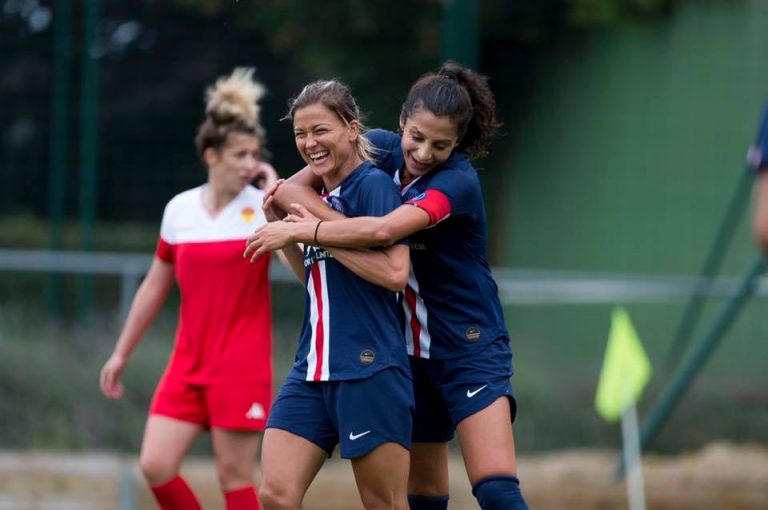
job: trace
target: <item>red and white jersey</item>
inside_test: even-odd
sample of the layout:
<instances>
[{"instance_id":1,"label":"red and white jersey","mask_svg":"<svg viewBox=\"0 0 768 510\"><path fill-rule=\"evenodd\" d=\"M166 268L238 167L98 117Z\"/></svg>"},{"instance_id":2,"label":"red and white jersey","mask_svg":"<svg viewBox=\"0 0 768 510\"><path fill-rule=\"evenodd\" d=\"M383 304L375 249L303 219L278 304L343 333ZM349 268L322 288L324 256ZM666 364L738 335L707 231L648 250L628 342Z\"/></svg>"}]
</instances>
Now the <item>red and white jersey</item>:
<instances>
[{"instance_id":1,"label":"red and white jersey","mask_svg":"<svg viewBox=\"0 0 768 510\"><path fill-rule=\"evenodd\" d=\"M167 370L170 377L178 377L191 384L227 383L234 382L271 383L271 312L269 288L269 256L262 256L253 264L243 257L247 237L266 222L261 208L263 192L251 186L247 187L215 217L211 217L203 206L204 185L176 195L165 207L156 254L161 260L174 264L175 276L180 289L181 301L175 347Z\"/></svg>"}]
</instances>

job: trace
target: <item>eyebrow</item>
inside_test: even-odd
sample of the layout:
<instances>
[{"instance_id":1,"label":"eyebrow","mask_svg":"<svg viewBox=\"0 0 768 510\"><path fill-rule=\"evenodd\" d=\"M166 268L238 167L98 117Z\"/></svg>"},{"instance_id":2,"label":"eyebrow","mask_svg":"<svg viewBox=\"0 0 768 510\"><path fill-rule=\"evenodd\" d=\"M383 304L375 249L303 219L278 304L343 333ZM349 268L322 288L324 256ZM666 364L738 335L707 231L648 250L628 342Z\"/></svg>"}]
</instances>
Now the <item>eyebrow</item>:
<instances>
[{"instance_id":1,"label":"eyebrow","mask_svg":"<svg viewBox=\"0 0 768 510\"><path fill-rule=\"evenodd\" d=\"M316 129L320 127L324 127L328 128L333 124L322 122L324 123L320 123L310 126L309 129L310 130ZM306 129L300 128L294 128L294 132L300 131L304 131Z\"/></svg>"},{"instance_id":2,"label":"eyebrow","mask_svg":"<svg viewBox=\"0 0 768 510\"><path fill-rule=\"evenodd\" d=\"M419 130L416 126L411 126L409 130L413 133L411 134L415 134L425 137L424 133ZM432 141L435 143L445 143L450 144L451 140L448 138L444 139L439 139Z\"/></svg>"}]
</instances>

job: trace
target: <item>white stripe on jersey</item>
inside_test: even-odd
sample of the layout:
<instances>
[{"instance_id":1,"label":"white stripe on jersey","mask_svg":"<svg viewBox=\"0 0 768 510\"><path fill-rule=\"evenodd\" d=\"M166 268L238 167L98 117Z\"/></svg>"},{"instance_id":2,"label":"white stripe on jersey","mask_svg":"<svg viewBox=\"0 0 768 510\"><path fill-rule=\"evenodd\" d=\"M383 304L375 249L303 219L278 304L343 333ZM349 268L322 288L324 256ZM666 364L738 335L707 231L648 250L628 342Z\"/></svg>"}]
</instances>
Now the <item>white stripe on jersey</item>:
<instances>
[{"instance_id":1,"label":"white stripe on jersey","mask_svg":"<svg viewBox=\"0 0 768 510\"><path fill-rule=\"evenodd\" d=\"M307 285L307 290L310 300L310 316L311 336L307 361L307 368L306 381L325 381L329 380L330 337L329 332L330 328L329 315L330 302L328 298L326 268L326 260L315 261L313 267L317 268L317 278L311 267ZM320 309L322 314L318 314Z\"/></svg>"},{"instance_id":2,"label":"white stripe on jersey","mask_svg":"<svg viewBox=\"0 0 768 510\"><path fill-rule=\"evenodd\" d=\"M402 302L405 313L405 334L408 354L412 356L417 356L423 358L430 358L431 337L428 328L428 312L422 297L419 295L419 285L411 267L407 286L413 291L414 297L410 298L406 295ZM418 353L415 348L416 342L418 342ZM416 326L414 329L414 311L415 315ZM415 333L419 338L414 338Z\"/></svg>"},{"instance_id":3,"label":"white stripe on jersey","mask_svg":"<svg viewBox=\"0 0 768 510\"><path fill-rule=\"evenodd\" d=\"M330 309L331 305L328 294L328 280L326 274L326 260L318 261L322 284L322 299L324 303L322 319L324 326L324 338L323 340L325 345L324 354L322 361L322 369L321 380L325 381L330 379L330 375L329 364L331 347L330 340Z\"/></svg>"},{"instance_id":4,"label":"white stripe on jersey","mask_svg":"<svg viewBox=\"0 0 768 510\"><path fill-rule=\"evenodd\" d=\"M307 358L307 381L326 381L330 379L329 361L330 355L330 304L328 296L328 282L326 272L326 260L317 260L310 269L307 287L310 299L310 317L311 333L310 348ZM327 196L340 196L340 185L331 192L321 197L327 202ZM319 316L318 310L322 310L322 317Z\"/></svg>"},{"instance_id":5,"label":"white stripe on jersey","mask_svg":"<svg viewBox=\"0 0 768 510\"><path fill-rule=\"evenodd\" d=\"M419 285L417 280L413 271L413 265L411 265L408 282L408 286L414 293L412 304L406 292L402 302L405 313L405 334L408 354L412 356L415 355L422 358L430 358L431 337L428 328L428 312L423 300L419 293ZM422 177L419 176L404 187L402 187L398 170L393 175L393 181L399 188L402 196ZM414 311L415 312L416 328L412 325ZM418 342L419 349L416 351L414 342ZM415 331L419 338L414 339ZM411 310L413 305L416 310Z\"/></svg>"}]
</instances>

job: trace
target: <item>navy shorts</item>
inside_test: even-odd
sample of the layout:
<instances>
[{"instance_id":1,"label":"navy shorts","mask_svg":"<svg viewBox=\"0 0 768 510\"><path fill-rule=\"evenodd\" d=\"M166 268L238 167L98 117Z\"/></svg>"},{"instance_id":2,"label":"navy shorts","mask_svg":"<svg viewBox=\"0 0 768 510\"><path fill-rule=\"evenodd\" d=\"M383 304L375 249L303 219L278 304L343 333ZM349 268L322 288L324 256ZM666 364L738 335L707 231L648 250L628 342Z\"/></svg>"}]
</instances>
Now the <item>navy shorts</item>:
<instances>
[{"instance_id":1,"label":"navy shorts","mask_svg":"<svg viewBox=\"0 0 768 510\"><path fill-rule=\"evenodd\" d=\"M516 413L516 404L510 380L512 373L512 354L507 338L499 338L483 349L469 356L440 360L410 357L412 371L416 406L414 414L413 442L443 442L453 439L456 426L464 419L486 408L502 396L509 397L512 422Z\"/></svg>"},{"instance_id":2,"label":"navy shorts","mask_svg":"<svg viewBox=\"0 0 768 510\"><path fill-rule=\"evenodd\" d=\"M395 442L409 450L411 444L412 426L412 416L414 404L412 380L399 368L389 368L378 372L369 378L345 381L313 382L289 379L284 383L275 399L266 428L278 428L302 437L314 443L331 455L336 445L340 443L340 457L347 459L362 457L384 443Z\"/></svg>"}]
</instances>

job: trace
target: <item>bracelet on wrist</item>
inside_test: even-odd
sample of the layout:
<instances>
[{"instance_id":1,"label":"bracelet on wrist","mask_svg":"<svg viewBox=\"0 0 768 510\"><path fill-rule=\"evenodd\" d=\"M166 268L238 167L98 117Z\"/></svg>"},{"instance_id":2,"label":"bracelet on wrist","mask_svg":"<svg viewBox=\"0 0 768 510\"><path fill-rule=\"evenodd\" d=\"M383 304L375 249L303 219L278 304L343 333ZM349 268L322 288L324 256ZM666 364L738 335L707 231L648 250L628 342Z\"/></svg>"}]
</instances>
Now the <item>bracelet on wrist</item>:
<instances>
[{"instance_id":1,"label":"bracelet on wrist","mask_svg":"<svg viewBox=\"0 0 768 510\"><path fill-rule=\"evenodd\" d=\"M320 225L323 221L324 220L319 220L316 225L314 232L314 236L313 237L315 246L319 246L320 244L318 240L318 232Z\"/></svg>"}]
</instances>

